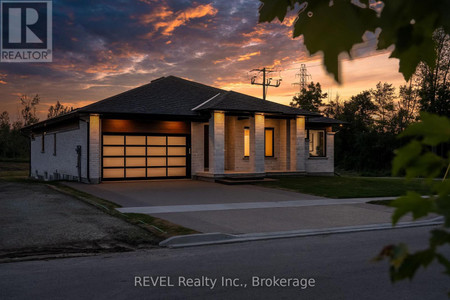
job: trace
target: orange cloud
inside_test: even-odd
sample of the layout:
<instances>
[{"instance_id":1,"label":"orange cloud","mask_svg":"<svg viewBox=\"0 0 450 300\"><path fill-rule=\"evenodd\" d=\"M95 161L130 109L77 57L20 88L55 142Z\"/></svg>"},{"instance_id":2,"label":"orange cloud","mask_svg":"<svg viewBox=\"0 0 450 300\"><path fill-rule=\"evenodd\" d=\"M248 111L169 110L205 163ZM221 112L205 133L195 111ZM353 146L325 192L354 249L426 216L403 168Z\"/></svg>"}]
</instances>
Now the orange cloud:
<instances>
[{"instance_id":1,"label":"orange cloud","mask_svg":"<svg viewBox=\"0 0 450 300\"><path fill-rule=\"evenodd\" d=\"M242 55L240 55L237 59L237 61L242 61L249 60L252 56L256 56L260 55L260 51L255 52L249 53Z\"/></svg>"},{"instance_id":2,"label":"orange cloud","mask_svg":"<svg viewBox=\"0 0 450 300\"><path fill-rule=\"evenodd\" d=\"M243 61L251 59L251 57L260 55L262 53L259 51L255 51L257 52L253 52L241 55L231 57L227 57L223 59L220 59L212 62L215 64L226 62Z\"/></svg>"},{"instance_id":3,"label":"orange cloud","mask_svg":"<svg viewBox=\"0 0 450 300\"><path fill-rule=\"evenodd\" d=\"M139 18L142 24L152 24L155 30L162 29L161 34L167 36L171 36L174 30L179 27L184 25L193 19L201 18L207 16L213 16L217 14L218 10L211 5L213 4L206 4L188 8L184 11L174 12L167 6L161 6L155 11L149 14L144 15ZM151 32L147 34L147 37L151 36L153 33Z\"/></svg>"}]
</instances>

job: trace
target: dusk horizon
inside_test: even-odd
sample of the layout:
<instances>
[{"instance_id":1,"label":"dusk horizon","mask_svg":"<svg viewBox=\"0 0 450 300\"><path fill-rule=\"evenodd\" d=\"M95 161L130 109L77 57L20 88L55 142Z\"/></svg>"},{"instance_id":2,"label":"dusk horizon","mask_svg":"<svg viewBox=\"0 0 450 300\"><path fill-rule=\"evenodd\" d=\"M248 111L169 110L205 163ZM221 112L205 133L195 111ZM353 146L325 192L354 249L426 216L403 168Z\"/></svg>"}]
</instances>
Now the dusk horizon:
<instances>
[{"instance_id":1,"label":"dusk horizon","mask_svg":"<svg viewBox=\"0 0 450 300\"><path fill-rule=\"evenodd\" d=\"M388 59L390 51L376 51L374 34L368 34L367 41L354 47L353 61L344 56L341 59L343 85L338 85L323 67L321 53L310 56L301 38L292 39L292 25L296 16L291 14L283 23L258 23L258 0L251 3L207 1L180 3L176 1L140 1L132 5L116 2L95 3L62 1L53 3L53 63L0 63L0 91L2 96L0 110L9 112L11 119L19 118L20 106L19 99L21 95L33 96L39 94L41 102L38 108L38 117L42 120L46 118L49 107L59 101L64 105L78 108L150 82L159 77L172 75L219 88L243 93L262 98L261 86L250 85L250 71L257 68L272 67L275 71L274 76L283 80L279 88L268 88L267 100L288 105L294 95L299 92L297 73L302 64L306 65L311 81L319 83L332 100L338 93L342 99L346 100L364 90L374 88L379 81L391 83L397 88L406 82L398 71L398 59Z\"/></svg>"}]
</instances>

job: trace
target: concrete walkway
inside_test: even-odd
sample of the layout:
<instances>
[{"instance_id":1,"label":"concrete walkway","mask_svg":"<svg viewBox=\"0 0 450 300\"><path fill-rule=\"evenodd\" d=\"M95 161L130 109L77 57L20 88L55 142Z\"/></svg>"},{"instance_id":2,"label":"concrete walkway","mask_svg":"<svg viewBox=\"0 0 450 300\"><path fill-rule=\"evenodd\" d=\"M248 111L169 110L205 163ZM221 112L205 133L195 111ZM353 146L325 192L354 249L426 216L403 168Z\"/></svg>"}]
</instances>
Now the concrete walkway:
<instances>
[{"instance_id":1,"label":"concrete walkway","mask_svg":"<svg viewBox=\"0 0 450 300\"><path fill-rule=\"evenodd\" d=\"M196 212L205 211L213 211L234 210L249 209L272 208L283 208L296 207L317 206L336 205L351 204L357 204L364 203L375 200L388 200L396 198L394 197L379 197L377 198L360 198L338 199L317 199L313 200L307 199L303 200L291 201L263 202L253 202L233 203L213 204L191 205L152 206L142 207L133 207L119 208L118 210L123 213L141 213L145 214L166 213Z\"/></svg>"}]
</instances>

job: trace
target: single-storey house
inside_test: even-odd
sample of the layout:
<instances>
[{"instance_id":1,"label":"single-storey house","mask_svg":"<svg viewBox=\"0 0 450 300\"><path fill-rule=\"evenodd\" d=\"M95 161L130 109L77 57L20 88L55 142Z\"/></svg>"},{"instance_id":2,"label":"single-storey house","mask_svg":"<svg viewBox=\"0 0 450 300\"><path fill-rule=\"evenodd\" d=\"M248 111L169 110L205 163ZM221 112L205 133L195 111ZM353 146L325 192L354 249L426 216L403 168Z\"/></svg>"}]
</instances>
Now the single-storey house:
<instances>
[{"instance_id":1,"label":"single-storey house","mask_svg":"<svg viewBox=\"0 0 450 300\"><path fill-rule=\"evenodd\" d=\"M168 76L154 80L147 84L75 110L67 114L46 120L24 128L23 132L31 138L30 176L41 180L76 180L88 183L97 183L108 180L125 180L179 178L191 178L215 180L221 178L244 177L261 177L274 175L323 174L333 175L334 171L334 133L331 126L341 122L320 116L320 114L275 103L232 91L224 90L172 76Z\"/></svg>"}]
</instances>

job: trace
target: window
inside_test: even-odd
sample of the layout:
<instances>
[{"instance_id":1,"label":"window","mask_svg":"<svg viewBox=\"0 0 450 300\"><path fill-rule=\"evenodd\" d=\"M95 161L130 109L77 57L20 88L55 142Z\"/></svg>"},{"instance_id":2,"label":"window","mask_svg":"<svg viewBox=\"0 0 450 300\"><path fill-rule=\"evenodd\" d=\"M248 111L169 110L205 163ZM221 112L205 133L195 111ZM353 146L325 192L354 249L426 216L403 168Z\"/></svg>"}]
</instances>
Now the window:
<instances>
[{"instance_id":1,"label":"window","mask_svg":"<svg viewBox=\"0 0 450 300\"><path fill-rule=\"evenodd\" d=\"M265 128L265 156L268 157L273 157L274 155L274 128Z\"/></svg>"},{"instance_id":2,"label":"window","mask_svg":"<svg viewBox=\"0 0 450 300\"><path fill-rule=\"evenodd\" d=\"M248 127L245 127L244 130L244 157L249 157L250 153L250 131Z\"/></svg>"},{"instance_id":3,"label":"window","mask_svg":"<svg viewBox=\"0 0 450 300\"><path fill-rule=\"evenodd\" d=\"M325 149L325 131L323 130L309 130L309 151L310 157L324 157L326 156Z\"/></svg>"},{"instance_id":4,"label":"window","mask_svg":"<svg viewBox=\"0 0 450 300\"><path fill-rule=\"evenodd\" d=\"M45 133L43 133L41 137L41 152L44 153L45 153Z\"/></svg>"},{"instance_id":5,"label":"window","mask_svg":"<svg viewBox=\"0 0 450 300\"><path fill-rule=\"evenodd\" d=\"M56 133L52 136L54 137L53 140L53 155L56 156Z\"/></svg>"}]
</instances>

